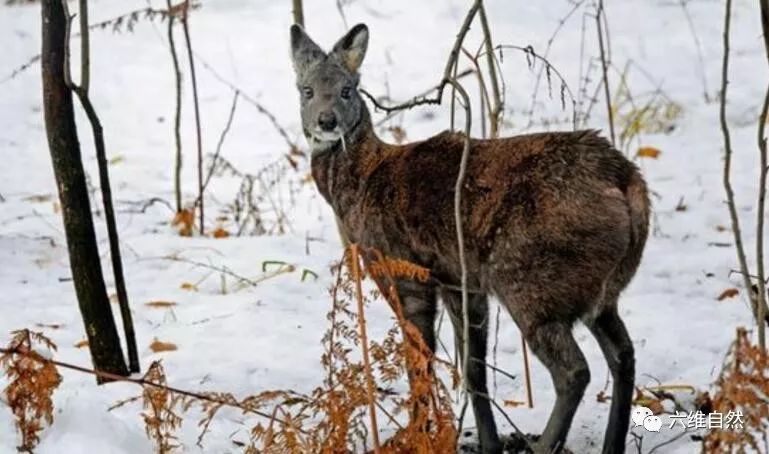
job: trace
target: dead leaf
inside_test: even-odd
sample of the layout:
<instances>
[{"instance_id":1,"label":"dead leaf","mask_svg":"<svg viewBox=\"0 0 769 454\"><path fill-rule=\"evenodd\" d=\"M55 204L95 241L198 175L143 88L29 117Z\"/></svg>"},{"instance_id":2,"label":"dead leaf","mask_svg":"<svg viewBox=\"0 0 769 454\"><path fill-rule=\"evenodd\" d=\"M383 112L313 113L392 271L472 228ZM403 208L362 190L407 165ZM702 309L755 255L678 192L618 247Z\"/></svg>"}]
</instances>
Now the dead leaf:
<instances>
[{"instance_id":1,"label":"dead leaf","mask_svg":"<svg viewBox=\"0 0 769 454\"><path fill-rule=\"evenodd\" d=\"M729 288L725 290L717 297L717 301L722 301L728 298L732 298L739 294L739 290L735 288Z\"/></svg>"},{"instance_id":2,"label":"dead leaf","mask_svg":"<svg viewBox=\"0 0 769 454\"><path fill-rule=\"evenodd\" d=\"M647 403L646 407L650 409L654 415L658 415L664 412L664 407L661 402L660 400L656 399L655 400L651 400Z\"/></svg>"},{"instance_id":3,"label":"dead leaf","mask_svg":"<svg viewBox=\"0 0 769 454\"><path fill-rule=\"evenodd\" d=\"M149 347L152 351L152 352L157 353L170 351L174 351L178 349L176 345L172 343L159 341L156 337Z\"/></svg>"},{"instance_id":4,"label":"dead leaf","mask_svg":"<svg viewBox=\"0 0 769 454\"><path fill-rule=\"evenodd\" d=\"M77 348L83 348L88 347L89 343L88 340L81 340L74 344L74 347Z\"/></svg>"},{"instance_id":5,"label":"dead leaf","mask_svg":"<svg viewBox=\"0 0 769 454\"><path fill-rule=\"evenodd\" d=\"M525 402L521 401L513 400L504 400L502 404L506 407L514 408L519 407L525 405Z\"/></svg>"},{"instance_id":6,"label":"dead leaf","mask_svg":"<svg viewBox=\"0 0 769 454\"><path fill-rule=\"evenodd\" d=\"M168 301L156 300L157 301L152 301L145 303L146 306L156 308L167 308L172 307L177 305L177 303Z\"/></svg>"},{"instance_id":7,"label":"dead leaf","mask_svg":"<svg viewBox=\"0 0 769 454\"><path fill-rule=\"evenodd\" d=\"M728 228L722 225L718 225L715 227L716 231L720 232L724 232L728 230Z\"/></svg>"},{"instance_id":8,"label":"dead leaf","mask_svg":"<svg viewBox=\"0 0 769 454\"><path fill-rule=\"evenodd\" d=\"M109 165L116 165L124 161L124 156L122 155L117 155L109 159Z\"/></svg>"},{"instance_id":9,"label":"dead leaf","mask_svg":"<svg viewBox=\"0 0 769 454\"><path fill-rule=\"evenodd\" d=\"M193 229L194 225L194 214L195 214L193 209L183 209L175 214L171 226L176 227L179 235L187 237L192 236Z\"/></svg>"},{"instance_id":10,"label":"dead leaf","mask_svg":"<svg viewBox=\"0 0 769 454\"><path fill-rule=\"evenodd\" d=\"M610 397L606 395L604 391L602 389L596 396L596 401L600 403L605 403L609 401L610 399Z\"/></svg>"},{"instance_id":11,"label":"dead leaf","mask_svg":"<svg viewBox=\"0 0 769 454\"><path fill-rule=\"evenodd\" d=\"M648 158L657 159L661 153L661 151L654 147L647 146L638 148L637 157L643 157Z\"/></svg>"},{"instance_id":12,"label":"dead leaf","mask_svg":"<svg viewBox=\"0 0 769 454\"><path fill-rule=\"evenodd\" d=\"M189 291L198 291L198 289L196 285L188 282L183 282L180 286L181 289Z\"/></svg>"},{"instance_id":13,"label":"dead leaf","mask_svg":"<svg viewBox=\"0 0 769 454\"><path fill-rule=\"evenodd\" d=\"M53 199L51 194L39 194L37 195L33 195L26 197L22 199L24 201L36 203L40 203L47 202Z\"/></svg>"},{"instance_id":14,"label":"dead leaf","mask_svg":"<svg viewBox=\"0 0 769 454\"><path fill-rule=\"evenodd\" d=\"M230 236L230 233L222 227L218 227L213 231L212 236L217 239L226 238Z\"/></svg>"}]
</instances>

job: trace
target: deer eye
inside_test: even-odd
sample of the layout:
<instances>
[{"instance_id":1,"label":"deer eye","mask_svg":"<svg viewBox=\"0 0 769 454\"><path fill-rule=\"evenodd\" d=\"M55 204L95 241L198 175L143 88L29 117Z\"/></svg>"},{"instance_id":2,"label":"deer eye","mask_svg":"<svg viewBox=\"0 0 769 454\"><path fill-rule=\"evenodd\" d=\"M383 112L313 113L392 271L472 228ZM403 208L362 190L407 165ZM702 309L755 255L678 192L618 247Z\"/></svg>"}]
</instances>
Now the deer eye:
<instances>
[{"instance_id":1,"label":"deer eye","mask_svg":"<svg viewBox=\"0 0 769 454\"><path fill-rule=\"evenodd\" d=\"M346 100L350 99L352 91L352 89L350 86L346 86L342 88L341 93L341 97Z\"/></svg>"},{"instance_id":2,"label":"deer eye","mask_svg":"<svg viewBox=\"0 0 769 454\"><path fill-rule=\"evenodd\" d=\"M310 87L306 87L306 86L301 89L303 96L307 99L312 99L314 95L314 92L312 88Z\"/></svg>"}]
</instances>

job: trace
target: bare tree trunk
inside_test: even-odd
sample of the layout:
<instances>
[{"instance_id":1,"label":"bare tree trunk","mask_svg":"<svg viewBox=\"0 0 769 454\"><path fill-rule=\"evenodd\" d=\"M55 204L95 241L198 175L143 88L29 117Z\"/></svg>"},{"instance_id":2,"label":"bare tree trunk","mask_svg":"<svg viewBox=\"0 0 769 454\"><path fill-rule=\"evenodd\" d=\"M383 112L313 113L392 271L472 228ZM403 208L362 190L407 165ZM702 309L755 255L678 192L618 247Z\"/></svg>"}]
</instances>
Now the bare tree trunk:
<instances>
[{"instance_id":1,"label":"bare tree trunk","mask_svg":"<svg viewBox=\"0 0 769 454\"><path fill-rule=\"evenodd\" d=\"M44 114L47 136L59 194L73 280L88 340L94 368L107 372L124 376L128 373L104 282L91 212L86 180L81 158L74 117L72 94L65 81L65 53L67 24L68 20L60 0L42 0L42 71Z\"/></svg>"}]
</instances>

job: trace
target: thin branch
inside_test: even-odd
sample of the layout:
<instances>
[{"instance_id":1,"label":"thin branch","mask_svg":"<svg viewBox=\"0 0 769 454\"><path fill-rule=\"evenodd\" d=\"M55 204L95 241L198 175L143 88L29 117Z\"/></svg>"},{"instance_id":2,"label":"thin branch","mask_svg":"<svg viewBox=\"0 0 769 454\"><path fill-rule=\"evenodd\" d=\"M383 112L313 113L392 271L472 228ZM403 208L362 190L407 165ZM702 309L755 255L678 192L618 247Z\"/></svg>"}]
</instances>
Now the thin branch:
<instances>
[{"instance_id":1,"label":"thin branch","mask_svg":"<svg viewBox=\"0 0 769 454\"><path fill-rule=\"evenodd\" d=\"M86 96L89 92L90 80L90 39L88 29L88 11L87 0L79 0L79 18L81 47L81 77L80 88Z\"/></svg>"},{"instance_id":2,"label":"thin branch","mask_svg":"<svg viewBox=\"0 0 769 454\"><path fill-rule=\"evenodd\" d=\"M147 386L168 391L172 393L200 400L207 401L234 408L237 408L247 413L251 413L255 415L274 420L282 424L287 424L286 422L275 418L274 415L254 409L253 406L245 405L239 402L222 399L203 393L190 391L156 383L142 378L135 378L123 376L96 369L91 369L76 365L47 358L29 351L24 351L17 348L13 349L0 348L0 353L20 355L35 361L96 376L107 381L132 383L142 386ZM297 429L301 432L305 433L302 429Z\"/></svg>"},{"instance_id":3,"label":"thin branch","mask_svg":"<svg viewBox=\"0 0 769 454\"><path fill-rule=\"evenodd\" d=\"M230 131L237 105L237 102L240 95L237 91L234 94L227 121L225 126L221 134L214 154L205 179L202 188L200 196L202 197L214 173L220 155L222 150L223 144L228 133ZM196 199L196 205L201 202L201 198Z\"/></svg>"},{"instance_id":4,"label":"thin branch","mask_svg":"<svg viewBox=\"0 0 769 454\"><path fill-rule=\"evenodd\" d=\"M292 7L293 5L292 11L294 23L299 25L304 28L305 24L302 0L292 0Z\"/></svg>"},{"instance_id":5,"label":"thin branch","mask_svg":"<svg viewBox=\"0 0 769 454\"><path fill-rule=\"evenodd\" d=\"M538 60L545 66L546 72L554 74L560 83L560 97L562 110L566 108L566 99L568 98L572 106L572 120L573 126L576 130L577 118L577 101L570 87L561 73L546 57L537 53L532 46L521 46L515 45L501 44L494 47L495 50L500 50L509 49L519 51L525 54L530 69L534 64L533 60Z\"/></svg>"},{"instance_id":6,"label":"thin branch","mask_svg":"<svg viewBox=\"0 0 769 454\"><path fill-rule=\"evenodd\" d=\"M248 103L255 107L259 113L267 117L277 131L283 138L291 150L295 150L299 148L297 146L292 140L285 129L277 120L274 114L263 105L257 101L231 82L219 74L213 66L205 61L199 54L195 53L194 54L198 62L218 80L222 83L227 86L233 91L239 93L242 98Z\"/></svg>"},{"instance_id":7,"label":"thin branch","mask_svg":"<svg viewBox=\"0 0 769 454\"><path fill-rule=\"evenodd\" d=\"M529 359L528 354L528 350L525 338L522 333L521 337L523 357L524 367L524 372L525 384L527 400L527 405L529 408L533 408L533 398L531 382L530 371Z\"/></svg>"},{"instance_id":8,"label":"thin branch","mask_svg":"<svg viewBox=\"0 0 769 454\"><path fill-rule=\"evenodd\" d=\"M732 152L731 138L726 117L726 106L728 82L728 78L731 12L732 0L726 0L724 25L723 40L724 52L722 62L720 107L719 116L721 129L724 141L724 147L725 153L723 175L723 183L727 197L727 203L729 211L741 275L757 323L763 323L758 318L758 310L756 299L750 295L751 281L744 248L735 198L730 179Z\"/></svg>"},{"instance_id":9,"label":"thin branch","mask_svg":"<svg viewBox=\"0 0 769 454\"><path fill-rule=\"evenodd\" d=\"M499 134L499 128L501 121L501 115L503 111L503 100L501 96L496 68L494 59L493 44L491 33L484 5L481 3L479 10L479 15L484 36L484 41L486 49L488 65L488 70L491 83L491 90L493 97L493 105L489 105L490 113L490 134L491 138L497 138Z\"/></svg>"},{"instance_id":10,"label":"thin branch","mask_svg":"<svg viewBox=\"0 0 769 454\"><path fill-rule=\"evenodd\" d=\"M548 39L543 55L542 53L543 58L547 59L555 39L558 34L568 21L573 14L581 7L586 0L580 0L575 2L570 10L558 21L558 25ZM529 124L533 123L532 119L543 74L545 72L545 68L543 65L537 73L534 87L531 98L531 102L529 110ZM580 58L580 77L582 73L581 68L583 59L582 57L584 40L584 38L581 43Z\"/></svg>"},{"instance_id":11,"label":"thin branch","mask_svg":"<svg viewBox=\"0 0 769 454\"><path fill-rule=\"evenodd\" d=\"M436 89L437 93L433 99L426 96L416 96L412 100L391 106L386 106L379 103L374 96L364 90L360 91L369 98L375 108L389 114L393 112L410 109L417 106L429 104L436 105L441 104L444 91L446 85L451 85L452 80L456 83L456 79L452 79L452 73L458 58L462 44L473 20L481 5L482 0L475 0L467 14L459 31L442 74L442 78Z\"/></svg>"},{"instance_id":12,"label":"thin branch","mask_svg":"<svg viewBox=\"0 0 769 454\"><path fill-rule=\"evenodd\" d=\"M169 14L168 18L167 35L174 71L176 95L175 102L174 133L176 149L174 171L174 189L176 208L177 213L182 211L182 201L181 178L183 160L182 153L181 130L182 84L182 77L173 31L173 27L176 16L175 14ZM168 11L172 10L171 0L166 0Z\"/></svg>"},{"instance_id":13,"label":"thin branch","mask_svg":"<svg viewBox=\"0 0 769 454\"><path fill-rule=\"evenodd\" d=\"M357 318L358 322L359 334L365 373L366 377L371 427L374 445L374 450L375 454L379 454L381 448L379 438L379 433L376 416L376 387L371 366L365 319L363 295L361 282L360 259L357 245L353 243L350 247L350 260L353 277L355 281L356 297L358 314Z\"/></svg>"},{"instance_id":14,"label":"thin branch","mask_svg":"<svg viewBox=\"0 0 769 454\"><path fill-rule=\"evenodd\" d=\"M709 88L708 85L701 43L692 19L688 9L688 4L689 0L678 0L681 7L693 38L697 54L698 61L699 63L700 77L702 81L704 98L705 102L710 102Z\"/></svg>"},{"instance_id":15,"label":"thin branch","mask_svg":"<svg viewBox=\"0 0 769 454\"><path fill-rule=\"evenodd\" d=\"M400 111L391 111L378 121L375 126L379 127L400 113ZM422 98L428 96L433 92L440 89L440 84L439 84L421 92L413 97L411 98ZM377 100L373 95L364 89L360 89L361 93L368 97L371 102L377 107L381 105L381 101ZM457 74L456 79L458 81L467 76L474 73L473 69L467 68Z\"/></svg>"},{"instance_id":16,"label":"thin branch","mask_svg":"<svg viewBox=\"0 0 769 454\"><path fill-rule=\"evenodd\" d=\"M598 0L596 18L596 24L601 62L602 66L602 73L606 104L612 145L616 146L616 139L614 127L614 116L611 101L611 97L608 76L608 66L605 47L604 46L604 39L602 18L605 14L603 3L603 0Z\"/></svg>"},{"instance_id":17,"label":"thin branch","mask_svg":"<svg viewBox=\"0 0 769 454\"><path fill-rule=\"evenodd\" d=\"M69 75L70 88L77 96L85 112L91 126L97 160L102 197L116 291L126 340L130 372L140 372L140 367L134 327L128 299L120 249L119 237L115 217L103 129L102 125L88 94L88 89L90 81L90 47L87 0L79 0L80 15L81 51L81 80L80 85L74 85ZM67 36L70 37L71 17L67 25ZM70 66L65 66L65 74L71 74ZM66 0L62 0L62 4L66 4ZM69 42L65 45L68 49Z\"/></svg>"},{"instance_id":18,"label":"thin branch","mask_svg":"<svg viewBox=\"0 0 769 454\"><path fill-rule=\"evenodd\" d=\"M757 252L756 258L757 262L758 285L757 310L758 338L758 346L766 352L766 342L765 327L763 322L766 316L766 291L764 261L764 220L767 177L767 143L765 135L765 130L769 108L769 87L767 87L761 113L758 122L758 145L760 157L760 173L757 218L757 240L756 244ZM769 0L761 0L761 20L764 39L764 45L768 62L769 60Z\"/></svg>"},{"instance_id":19,"label":"thin branch","mask_svg":"<svg viewBox=\"0 0 769 454\"><path fill-rule=\"evenodd\" d=\"M467 405L469 386L467 380L470 360L469 339L470 335L468 283L468 272L465 251L464 231L462 223L462 194L470 152L470 135L472 124L471 106L469 96L464 88L456 80L451 79L447 81L458 92L464 103L465 113L464 144L454 190L454 216L461 275L461 295L463 326L463 365L463 378L464 402L462 415Z\"/></svg>"},{"instance_id":20,"label":"thin branch","mask_svg":"<svg viewBox=\"0 0 769 454\"><path fill-rule=\"evenodd\" d=\"M190 0L185 0L181 18L190 69L195 117L197 148L198 197L200 198L199 209L199 214L200 234L205 236L204 215L203 184L203 161L202 140L200 116L198 92L195 68L195 62L193 53L189 28L189 20Z\"/></svg>"}]
</instances>

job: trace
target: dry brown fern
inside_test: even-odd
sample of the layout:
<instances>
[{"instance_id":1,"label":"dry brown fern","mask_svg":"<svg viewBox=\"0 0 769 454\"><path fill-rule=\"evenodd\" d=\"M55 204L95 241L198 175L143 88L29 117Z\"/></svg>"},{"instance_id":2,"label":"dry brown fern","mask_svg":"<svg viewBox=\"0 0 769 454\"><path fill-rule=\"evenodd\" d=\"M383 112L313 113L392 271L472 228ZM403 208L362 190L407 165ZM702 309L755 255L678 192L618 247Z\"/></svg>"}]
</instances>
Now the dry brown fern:
<instances>
[{"instance_id":1,"label":"dry brown fern","mask_svg":"<svg viewBox=\"0 0 769 454\"><path fill-rule=\"evenodd\" d=\"M53 423L53 408L52 395L61 382L61 377L53 364L45 360L44 356L34 349L36 344L50 351L56 351L56 345L42 333L34 332L25 329L12 332L13 336L9 344L0 357L0 364L9 382L3 393L16 419L16 426L21 436L21 445L17 448L22 451L31 451L39 443L39 436L45 425Z\"/></svg>"},{"instance_id":2,"label":"dry brown fern","mask_svg":"<svg viewBox=\"0 0 769 454\"><path fill-rule=\"evenodd\" d=\"M750 341L747 331L743 328L739 328L734 342L716 384L716 392L712 399L713 412L719 413L726 419L731 415L742 414L740 427L713 428L704 439L704 453L745 453L747 447L761 453L764 448L758 444L762 438L765 444L769 431L769 358L766 352Z\"/></svg>"}]
</instances>

